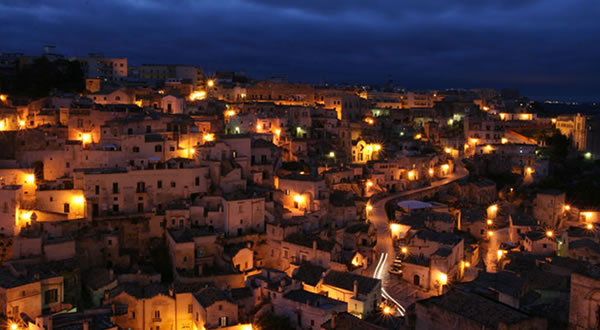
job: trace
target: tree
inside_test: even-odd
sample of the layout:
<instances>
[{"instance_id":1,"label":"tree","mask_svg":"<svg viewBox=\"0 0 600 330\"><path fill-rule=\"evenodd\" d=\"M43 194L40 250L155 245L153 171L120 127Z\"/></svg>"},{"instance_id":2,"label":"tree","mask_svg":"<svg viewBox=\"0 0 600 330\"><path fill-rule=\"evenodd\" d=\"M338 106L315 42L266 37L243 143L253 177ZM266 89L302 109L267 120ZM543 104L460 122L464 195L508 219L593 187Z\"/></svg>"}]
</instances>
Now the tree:
<instances>
[{"instance_id":1,"label":"tree","mask_svg":"<svg viewBox=\"0 0 600 330\"><path fill-rule=\"evenodd\" d=\"M288 318L275 315L271 313L265 313L258 318L253 325L253 329L266 330L293 330L295 329Z\"/></svg>"},{"instance_id":2,"label":"tree","mask_svg":"<svg viewBox=\"0 0 600 330\"><path fill-rule=\"evenodd\" d=\"M569 139L565 136L560 133L557 129L547 140L547 144L550 150L550 156L551 160L556 161L564 161L567 157L569 149Z\"/></svg>"}]
</instances>

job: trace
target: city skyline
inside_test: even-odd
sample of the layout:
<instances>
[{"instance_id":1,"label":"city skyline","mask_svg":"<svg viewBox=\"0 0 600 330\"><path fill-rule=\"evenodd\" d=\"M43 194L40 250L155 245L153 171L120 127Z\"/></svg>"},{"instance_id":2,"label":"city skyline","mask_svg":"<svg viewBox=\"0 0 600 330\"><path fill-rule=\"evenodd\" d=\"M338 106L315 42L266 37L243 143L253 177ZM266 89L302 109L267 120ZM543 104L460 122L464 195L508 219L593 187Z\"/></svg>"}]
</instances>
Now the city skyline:
<instances>
[{"instance_id":1,"label":"city skyline","mask_svg":"<svg viewBox=\"0 0 600 330\"><path fill-rule=\"evenodd\" d=\"M390 7L389 2L335 4L316 2L304 2L300 5L289 2L249 1L225 1L213 3L138 1L100 3L65 1L47 3L40 1L0 2L0 16L6 24L0 35L4 44L1 51L37 54L45 44L56 45L59 53L82 56L90 52L103 52L108 56L127 56L132 64L153 63L179 63L199 65L208 71L223 70L245 71L249 76L260 78L283 75L291 81L315 83L347 83L384 85L390 76L396 85L411 89L478 88L517 88L534 100L596 101L595 91L600 87L596 77L600 71L597 60L600 50L593 43L593 37L600 29L594 18L600 9L599 4L583 1L552 1L551 5L541 1L504 1L492 4L465 0L450 4L436 1L423 4L413 1Z\"/></svg>"}]
</instances>

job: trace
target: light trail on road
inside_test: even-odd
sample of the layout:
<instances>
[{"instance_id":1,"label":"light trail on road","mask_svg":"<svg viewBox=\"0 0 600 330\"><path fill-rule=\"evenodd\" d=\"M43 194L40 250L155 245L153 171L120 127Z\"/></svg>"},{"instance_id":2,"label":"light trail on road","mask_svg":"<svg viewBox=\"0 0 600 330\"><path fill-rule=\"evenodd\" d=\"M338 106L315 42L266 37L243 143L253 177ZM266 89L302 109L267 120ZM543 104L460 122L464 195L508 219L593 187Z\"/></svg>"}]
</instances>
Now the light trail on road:
<instances>
[{"instance_id":1,"label":"light trail on road","mask_svg":"<svg viewBox=\"0 0 600 330\"><path fill-rule=\"evenodd\" d=\"M384 298L393 302L397 306L395 306L397 310L401 316L405 316L406 311L404 307L390 295L388 294L383 285L383 275L382 271L385 271L385 266L388 257L388 253L382 253L379 260L374 273L374 277L380 279L382 282L382 294Z\"/></svg>"}]
</instances>

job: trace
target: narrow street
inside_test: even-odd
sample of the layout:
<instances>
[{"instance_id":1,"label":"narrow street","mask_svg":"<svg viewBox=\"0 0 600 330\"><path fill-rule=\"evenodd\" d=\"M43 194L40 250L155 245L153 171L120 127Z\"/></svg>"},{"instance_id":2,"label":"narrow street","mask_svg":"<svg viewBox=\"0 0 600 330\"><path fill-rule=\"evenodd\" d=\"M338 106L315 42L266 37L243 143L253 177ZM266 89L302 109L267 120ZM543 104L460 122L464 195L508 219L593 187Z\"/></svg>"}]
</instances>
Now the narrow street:
<instances>
[{"instance_id":1,"label":"narrow street","mask_svg":"<svg viewBox=\"0 0 600 330\"><path fill-rule=\"evenodd\" d=\"M391 235L388 218L385 209L385 205L388 201L435 188L448 184L465 177L469 174L467 170L457 162L456 171L441 180L433 182L428 186L402 192L388 196L371 204L372 209L367 216L368 220L372 222L377 231L377 241L378 261L372 264L369 271L372 271L372 277L378 278L382 280L383 297L396 303L398 311L401 315L404 315L404 306L414 302L414 293L408 285L405 290L403 286L399 285L398 280L391 277L388 271L396 256L393 241Z\"/></svg>"}]
</instances>

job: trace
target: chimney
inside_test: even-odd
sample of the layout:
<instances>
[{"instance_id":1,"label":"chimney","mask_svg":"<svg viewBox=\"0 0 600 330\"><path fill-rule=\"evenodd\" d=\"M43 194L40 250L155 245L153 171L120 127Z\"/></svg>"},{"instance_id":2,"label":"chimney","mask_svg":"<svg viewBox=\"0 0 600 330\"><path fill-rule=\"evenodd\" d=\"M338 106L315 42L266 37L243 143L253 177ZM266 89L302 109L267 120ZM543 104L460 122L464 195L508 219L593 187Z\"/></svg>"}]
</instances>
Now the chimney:
<instances>
[{"instance_id":1,"label":"chimney","mask_svg":"<svg viewBox=\"0 0 600 330\"><path fill-rule=\"evenodd\" d=\"M315 240L313 240L313 253L315 253L317 248L317 241Z\"/></svg>"},{"instance_id":2,"label":"chimney","mask_svg":"<svg viewBox=\"0 0 600 330\"><path fill-rule=\"evenodd\" d=\"M353 292L355 297L358 297L358 282L356 279L353 283Z\"/></svg>"}]
</instances>

